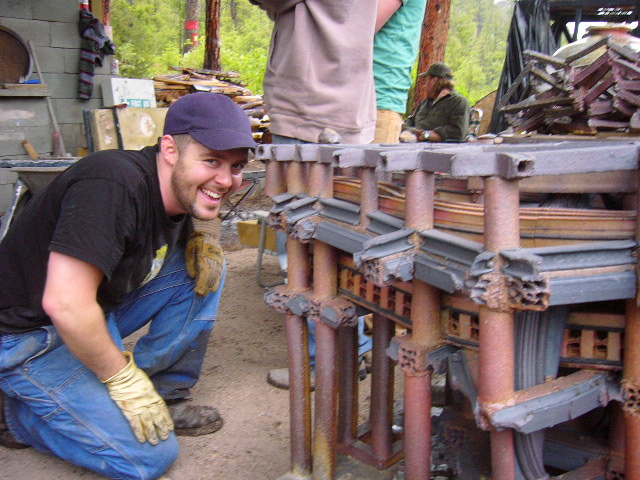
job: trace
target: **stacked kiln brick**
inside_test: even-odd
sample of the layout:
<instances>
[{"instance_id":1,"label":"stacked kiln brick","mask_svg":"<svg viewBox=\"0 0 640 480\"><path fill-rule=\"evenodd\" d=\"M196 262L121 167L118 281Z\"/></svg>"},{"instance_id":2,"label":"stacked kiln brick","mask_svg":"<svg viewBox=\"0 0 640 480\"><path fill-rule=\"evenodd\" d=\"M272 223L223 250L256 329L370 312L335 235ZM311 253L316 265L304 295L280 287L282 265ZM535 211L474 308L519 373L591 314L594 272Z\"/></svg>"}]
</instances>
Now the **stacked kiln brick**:
<instances>
[{"instance_id":1,"label":"stacked kiln brick","mask_svg":"<svg viewBox=\"0 0 640 480\"><path fill-rule=\"evenodd\" d=\"M274 200L269 222L288 233L289 283L266 294L266 301L285 316L291 378L291 470L287 475L319 479L335 478L338 452L383 469L404 458L405 479L428 480L431 471L432 435L432 373L447 372L450 412L439 428L455 478L476 478L488 472L494 479L547 478L546 468L567 472L563 478L589 478L590 474L640 479L640 452L632 447L640 440L639 406L640 372L636 261L637 230L632 193L636 192L639 145L629 140L498 145L260 145L257 157L267 163L266 191ZM357 319L363 309L373 313L373 361L369 421L358 426ZM566 440L561 427L605 410L609 423L610 442L599 450ZM404 428L401 436L392 430L394 363L404 374ZM306 319L317 322L315 413L312 426ZM539 207L542 195L590 194L591 209ZM594 194L626 196L627 209L604 210ZM397 324L407 328L407 334L394 338ZM490 461L485 472L481 466L485 447ZM473 451L481 452L470 461L459 460ZM377 179L394 177L394 183L381 183Z\"/></svg>"}]
</instances>

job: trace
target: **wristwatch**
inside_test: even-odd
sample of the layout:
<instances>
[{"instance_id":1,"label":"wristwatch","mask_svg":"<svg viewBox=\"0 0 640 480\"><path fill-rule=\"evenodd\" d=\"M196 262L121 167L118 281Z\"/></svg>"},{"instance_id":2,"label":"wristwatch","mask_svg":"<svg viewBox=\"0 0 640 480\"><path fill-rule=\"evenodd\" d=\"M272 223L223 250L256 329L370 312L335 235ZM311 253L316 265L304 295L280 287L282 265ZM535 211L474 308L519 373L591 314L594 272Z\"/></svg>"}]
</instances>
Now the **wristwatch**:
<instances>
[{"instance_id":1,"label":"wristwatch","mask_svg":"<svg viewBox=\"0 0 640 480\"><path fill-rule=\"evenodd\" d=\"M421 141L429 141L429 139L431 135L431 131L427 130L422 132L421 133L419 139Z\"/></svg>"}]
</instances>

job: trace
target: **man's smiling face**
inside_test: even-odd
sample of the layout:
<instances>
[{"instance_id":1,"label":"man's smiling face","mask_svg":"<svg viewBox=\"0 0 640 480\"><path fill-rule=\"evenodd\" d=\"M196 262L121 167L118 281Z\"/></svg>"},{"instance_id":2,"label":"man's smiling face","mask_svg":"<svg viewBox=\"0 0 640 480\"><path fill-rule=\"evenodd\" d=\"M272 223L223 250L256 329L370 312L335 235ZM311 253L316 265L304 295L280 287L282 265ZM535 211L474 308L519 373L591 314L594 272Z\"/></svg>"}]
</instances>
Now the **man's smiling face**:
<instances>
[{"instance_id":1,"label":"man's smiling face","mask_svg":"<svg viewBox=\"0 0 640 480\"><path fill-rule=\"evenodd\" d=\"M242 180L242 174L248 160L248 149L244 148L216 151L210 149L192 139L180 152L171 175L171 188L175 202L174 207L182 213L186 213L200 220L210 220L218 217L222 202L239 189Z\"/></svg>"}]
</instances>

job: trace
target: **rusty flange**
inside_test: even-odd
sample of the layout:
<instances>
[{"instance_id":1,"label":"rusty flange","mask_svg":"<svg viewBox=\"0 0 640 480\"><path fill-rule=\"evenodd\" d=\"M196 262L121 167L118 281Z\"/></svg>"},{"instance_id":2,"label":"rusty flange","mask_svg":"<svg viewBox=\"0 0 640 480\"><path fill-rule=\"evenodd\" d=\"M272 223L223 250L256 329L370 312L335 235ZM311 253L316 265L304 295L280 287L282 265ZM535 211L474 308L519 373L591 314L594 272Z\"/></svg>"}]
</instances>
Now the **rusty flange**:
<instances>
[{"instance_id":1,"label":"rusty flange","mask_svg":"<svg viewBox=\"0 0 640 480\"><path fill-rule=\"evenodd\" d=\"M322 299L317 302L317 310L312 313L309 318L317 322L322 322L333 328L337 328L345 326L353 327L358 325L358 317L356 313L356 309L355 304L342 297L331 297Z\"/></svg>"},{"instance_id":2,"label":"rusty flange","mask_svg":"<svg viewBox=\"0 0 640 480\"><path fill-rule=\"evenodd\" d=\"M366 280L372 282L379 287L384 287L389 285L396 280L408 282L413 279L415 251L410 251L390 255L382 258L374 259L363 261L360 268Z\"/></svg>"}]
</instances>

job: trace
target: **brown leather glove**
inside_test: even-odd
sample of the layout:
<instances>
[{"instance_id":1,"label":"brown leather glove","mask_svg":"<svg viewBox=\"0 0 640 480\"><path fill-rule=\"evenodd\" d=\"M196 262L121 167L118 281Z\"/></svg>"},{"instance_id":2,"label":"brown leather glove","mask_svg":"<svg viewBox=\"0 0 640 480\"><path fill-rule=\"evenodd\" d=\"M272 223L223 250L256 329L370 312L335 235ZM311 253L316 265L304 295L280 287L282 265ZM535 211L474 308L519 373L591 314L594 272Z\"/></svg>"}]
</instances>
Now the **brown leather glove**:
<instances>
[{"instance_id":1,"label":"brown leather glove","mask_svg":"<svg viewBox=\"0 0 640 480\"><path fill-rule=\"evenodd\" d=\"M217 291L220 285L224 264L224 253L219 243L221 223L219 219L208 221L202 221L194 218L192 221L194 232L189 237L185 251L187 273L196 280L195 287L196 294L200 296L205 296L209 293Z\"/></svg>"}]
</instances>

